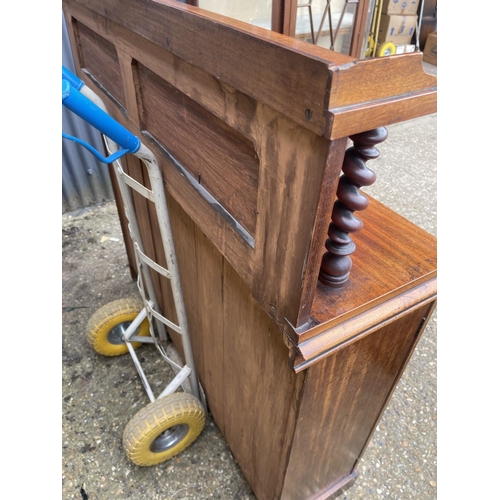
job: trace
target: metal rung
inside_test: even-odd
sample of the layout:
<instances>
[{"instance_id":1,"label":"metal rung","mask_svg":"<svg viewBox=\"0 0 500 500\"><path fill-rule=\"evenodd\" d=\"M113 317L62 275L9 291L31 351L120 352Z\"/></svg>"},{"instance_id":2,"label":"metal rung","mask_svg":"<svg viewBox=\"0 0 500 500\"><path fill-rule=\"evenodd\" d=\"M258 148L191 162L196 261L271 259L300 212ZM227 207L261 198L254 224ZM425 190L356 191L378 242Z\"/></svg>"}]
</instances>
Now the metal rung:
<instances>
[{"instance_id":1,"label":"metal rung","mask_svg":"<svg viewBox=\"0 0 500 500\"><path fill-rule=\"evenodd\" d=\"M149 307L148 306L148 310L152 315L153 316L164 324L169 328L173 330L177 333L181 335L183 333L181 328L163 316L159 313Z\"/></svg>"},{"instance_id":2,"label":"metal rung","mask_svg":"<svg viewBox=\"0 0 500 500\"><path fill-rule=\"evenodd\" d=\"M127 347L142 383L151 402L155 402L155 398L153 392L145 374L143 370L139 360L131 343L125 341L125 344Z\"/></svg>"},{"instance_id":3,"label":"metal rung","mask_svg":"<svg viewBox=\"0 0 500 500\"><path fill-rule=\"evenodd\" d=\"M148 199L153 202L155 202L153 192L138 182L127 174L121 169L120 174L124 181L128 186L136 191L144 197Z\"/></svg>"},{"instance_id":4,"label":"metal rung","mask_svg":"<svg viewBox=\"0 0 500 500\"><path fill-rule=\"evenodd\" d=\"M164 268L148 257L145 253L140 250L139 245L135 241L135 248L138 253L139 259L148 266L167 278L171 280L171 274L168 270Z\"/></svg>"},{"instance_id":5,"label":"metal rung","mask_svg":"<svg viewBox=\"0 0 500 500\"><path fill-rule=\"evenodd\" d=\"M145 336L133 335L128 338L129 343L130 342L137 342L147 344L155 344L157 340L149 336Z\"/></svg>"},{"instance_id":6,"label":"metal rung","mask_svg":"<svg viewBox=\"0 0 500 500\"><path fill-rule=\"evenodd\" d=\"M187 379L191 372L191 370L186 364L182 369L175 377L165 389L158 397L159 398L164 397L175 392L183 383Z\"/></svg>"}]
</instances>

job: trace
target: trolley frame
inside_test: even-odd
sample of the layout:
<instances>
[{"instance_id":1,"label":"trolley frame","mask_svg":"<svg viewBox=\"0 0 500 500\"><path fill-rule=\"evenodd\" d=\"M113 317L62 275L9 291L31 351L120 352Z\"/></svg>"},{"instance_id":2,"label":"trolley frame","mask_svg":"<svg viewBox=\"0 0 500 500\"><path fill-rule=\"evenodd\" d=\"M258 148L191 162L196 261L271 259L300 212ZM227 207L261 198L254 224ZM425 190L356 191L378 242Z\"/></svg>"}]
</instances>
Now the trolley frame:
<instances>
[{"instance_id":1,"label":"trolley frame","mask_svg":"<svg viewBox=\"0 0 500 500\"><path fill-rule=\"evenodd\" d=\"M144 306L138 315L125 330L122 337L127 347L141 381L151 402L173 393L180 387L199 399L207 414L206 399L197 377L192 350L173 237L161 170L155 155L135 136L110 116L102 99L81 80L63 66L62 76L63 82L63 104L69 109L96 128L102 133L109 156L105 158L93 147L81 140L63 133L63 137L81 144L100 160L108 164L112 164L116 175L130 234L132 240L138 273L137 284ZM167 268L163 267L146 255L134 207L131 190L133 190L153 203L156 211ZM175 377L156 398L131 342L153 343L175 373ZM170 280L178 324L171 321L160 312L152 278L151 269ZM146 166L151 188L148 188L130 176L124 171L119 158L128 153L133 154ZM180 335L186 364L181 366L180 356L168 340L167 327ZM150 337L133 335L147 316L149 323Z\"/></svg>"}]
</instances>

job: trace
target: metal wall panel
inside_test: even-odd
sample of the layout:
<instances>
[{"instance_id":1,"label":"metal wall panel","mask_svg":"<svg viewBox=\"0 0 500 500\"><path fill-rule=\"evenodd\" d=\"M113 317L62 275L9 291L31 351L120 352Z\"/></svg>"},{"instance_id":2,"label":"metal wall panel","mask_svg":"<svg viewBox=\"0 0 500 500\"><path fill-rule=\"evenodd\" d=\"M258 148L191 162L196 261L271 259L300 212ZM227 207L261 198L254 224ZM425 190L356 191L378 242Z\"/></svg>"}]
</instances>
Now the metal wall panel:
<instances>
[{"instance_id":1,"label":"metal wall panel","mask_svg":"<svg viewBox=\"0 0 500 500\"><path fill-rule=\"evenodd\" d=\"M113 199L114 195L107 165L96 160L93 155L83 147L71 141L62 139L62 212L64 213ZM104 155L104 150L101 135L92 127L62 106L62 130L69 135L80 138L90 144ZM73 59L65 20L63 15L62 22L62 64L71 71L75 71Z\"/></svg>"}]
</instances>

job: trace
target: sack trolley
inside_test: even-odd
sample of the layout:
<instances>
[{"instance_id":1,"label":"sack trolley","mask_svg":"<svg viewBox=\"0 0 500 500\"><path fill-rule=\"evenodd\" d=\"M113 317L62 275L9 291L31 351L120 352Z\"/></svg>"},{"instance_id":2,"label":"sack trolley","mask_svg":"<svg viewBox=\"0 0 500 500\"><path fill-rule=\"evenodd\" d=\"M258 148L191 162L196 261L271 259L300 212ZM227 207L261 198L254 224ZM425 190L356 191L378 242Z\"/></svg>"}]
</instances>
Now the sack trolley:
<instances>
[{"instance_id":1,"label":"sack trolley","mask_svg":"<svg viewBox=\"0 0 500 500\"><path fill-rule=\"evenodd\" d=\"M80 139L63 133L63 138L73 141L83 146L102 162L113 165L116 176L133 245L137 269L137 284L141 299L119 299L108 304L96 311L89 320L87 327L87 337L94 350L104 356L116 356L129 353L149 398L151 402L132 417L124 430L123 445L127 456L132 463L142 466L152 466L166 461L180 453L196 440L204 428L207 410L205 398L196 374L167 204L160 167L155 156L138 138L110 116L102 100L79 78L63 66L62 71L62 104L102 133L109 156L105 157L90 145ZM163 267L146 255L141 237L133 203L131 189L154 203L167 266ZM135 351L143 343L152 343L174 371L175 377L156 398ZM151 269L170 280L178 325L168 319L160 312L152 278ZM126 154L132 154L140 159L147 169L151 187L147 188L123 171L120 158ZM179 354L168 338L167 328L179 334L181 338L185 361L183 365Z\"/></svg>"}]
</instances>

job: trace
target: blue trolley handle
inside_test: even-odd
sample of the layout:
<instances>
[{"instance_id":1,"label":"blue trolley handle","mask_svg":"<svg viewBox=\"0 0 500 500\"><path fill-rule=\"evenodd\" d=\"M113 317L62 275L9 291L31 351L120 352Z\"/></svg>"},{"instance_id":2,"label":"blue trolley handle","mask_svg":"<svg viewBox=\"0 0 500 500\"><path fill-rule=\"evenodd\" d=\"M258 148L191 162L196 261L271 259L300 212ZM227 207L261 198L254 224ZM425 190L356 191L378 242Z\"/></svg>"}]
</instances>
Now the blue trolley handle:
<instances>
[{"instance_id":1,"label":"blue trolley handle","mask_svg":"<svg viewBox=\"0 0 500 500\"><path fill-rule=\"evenodd\" d=\"M77 90L79 90L84 86L84 82L64 66L62 66L62 79L67 80L71 85L73 87Z\"/></svg>"},{"instance_id":2,"label":"blue trolley handle","mask_svg":"<svg viewBox=\"0 0 500 500\"><path fill-rule=\"evenodd\" d=\"M62 134L63 138L73 141L83 146L102 162L109 164L128 153L133 153L137 152L141 145L140 139L134 135L82 94L79 91L74 85L81 87L84 83L73 75L74 79L71 85L70 81L64 78L62 80L62 104L85 121L94 127L121 147L121 149L108 157L104 157L94 148L84 141L64 133Z\"/></svg>"}]
</instances>

